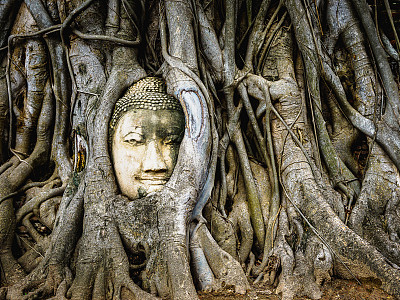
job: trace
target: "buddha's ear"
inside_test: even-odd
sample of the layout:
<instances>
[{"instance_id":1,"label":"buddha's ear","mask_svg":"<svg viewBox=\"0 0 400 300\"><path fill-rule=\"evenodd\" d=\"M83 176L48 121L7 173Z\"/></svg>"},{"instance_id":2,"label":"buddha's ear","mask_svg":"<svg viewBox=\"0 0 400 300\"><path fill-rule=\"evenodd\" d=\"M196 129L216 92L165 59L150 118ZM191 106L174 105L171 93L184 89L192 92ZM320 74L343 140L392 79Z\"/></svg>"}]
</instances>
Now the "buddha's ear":
<instances>
[{"instance_id":1,"label":"buddha's ear","mask_svg":"<svg viewBox=\"0 0 400 300\"><path fill-rule=\"evenodd\" d=\"M182 90L179 94L179 99L183 107L185 115L185 119L186 123L185 127L187 136L192 139L196 140L200 138L206 128L205 123L205 117L208 113L206 111L206 106L204 106L204 98L200 92L196 90Z\"/></svg>"},{"instance_id":2,"label":"buddha's ear","mask_svg":"<svg viewBox=\"0 0 400 300\"><path fill-rule=\"evenodd\" d=\"M196 195L195 199L185 199L189 205L195 205L193 212L194 217L200 216L205 204L209 199L214 182L217 158L217 153L218 147L217 143L213 143L213 139L218 140L218 135L215 126L213 115L209 112L213 110L213 105L209 97L207 90L199 79L195 81L180 70L176 68L172 68L168 70L166 78L168 85L168 91L173 93L182 105L186 121L185 134L181 144L178 159L173 173L171 177L169 185L174 186L176 190L185 189L189 186L196 192L189 195Z\"/></svg>"}]
</instances>

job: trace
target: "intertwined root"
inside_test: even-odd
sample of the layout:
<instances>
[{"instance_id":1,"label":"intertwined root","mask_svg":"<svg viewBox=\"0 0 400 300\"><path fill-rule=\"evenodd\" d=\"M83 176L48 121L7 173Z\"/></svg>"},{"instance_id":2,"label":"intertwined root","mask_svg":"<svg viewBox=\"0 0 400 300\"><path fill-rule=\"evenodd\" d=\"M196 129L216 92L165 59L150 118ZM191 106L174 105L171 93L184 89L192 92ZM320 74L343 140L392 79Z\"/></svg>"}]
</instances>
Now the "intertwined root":
<instances>
[{"instance_id":1,"label":"intertwined root","mask_svg":"<svg viewBox=\"0 0 400 300\"><path fill-rule=\"evenodd\" d=\"M382 71L386 58L376 59L381 74L375 74L364 42L367 38L376 57L380 44L371 36L370 25L365 38L348 1L331 0L325 8L305 5L301 0L269 1L238 1L247 6L249 35L240 28L246 18L232 1L225 1L223 25L211 18L219 1L212 1L204 7L198 2L165 0L160 8L151 1L149 7L130 7L129 1L110 1L109 6L101 9L96 1L70 1L69 7L54 5L53 1L25 1L15 26L25 33L45 29L59 22L67 22L50 30L60 30L62 42L57 34L10 37L7 75L10 79L0 78L0 137L6 137L8 124L18 125L7 132L13 148L10 160L0 167L0 260L4 274L0 275L3 284L18 283L0 291L0 298L22 299L52 297L57 298L135 298L152 299L156 295L180 299L195 299L196 294L191 275L200 290L209 291L231 286L240 294L250 288L240 265L245 264L249 255L253 267L256 253L262 261L252 274L277 285L285 300L301 294L315 299L321 296L318 285L331 279L333 262L337 273L351 278L345 264L356 277L370 276L381 279L387 291L399 297L399 271L392 263L399 263L400 222L397 160L398 138L398 91L394 88L389 66ZM167 187L169 197L157 195L139 209L139 203L119 205L114 200L118 192L108 152L108 121L115 101L133 82L147 75L137 60L137 40L149 47L161 48L164 61L162 70L170 91L182 101L187 117L187 130L176 172ZM26 202L14 215L13 196L37 169L48 165L50 151L61 182ZM36 245L17 260L30 275L20 282L24 274L11 252L16 223L22 221ZM368 141L369 155L362 184L355 176L361 165L352 156L352 147L357 137ZM344 45L350 64L337 77L325 49L332 58L339 38ZM146 261L140 265L144 292L131 280L128 255L145 253ZM74 153L75 163L73 174L68 144L70 131L82 141L84 151ZM29 222L32 213L52 230L52 240L41 237ZM203 223L202 210L214 187L210 230L220 247ZM317 9L326 9L327 40L322 37L319 26L320 20L313 19ZM161 63L152 48L152 55L143 52L146 69L158 69ZM303 56L305 71L293 67L294 40ZM61 194L70 176L77 188L67 188L62 201L41 202ZM6 160L5 143L0 139L0 161ZM386 99L375 81L380 75L385 89ZM244 58L244 68L238 72L236 63L239 56ZM248 40L247 54L235 42ZM54 228L52 222L57 204L61 207ZM6 41L8 32L1 27L2 42ZM260 8L253 21L248 12ZM0 11L1 20L9 13L8 9ZM253 156L264 165L254 167ZM360 15L360 21L368 21L367 13ZM137 10L143 9L143 18L137 18ZM347 98L352 92L355 97L350 105ZM282 28L289 16L292 25Z\"/></svg>"},{"instance_id":2,"label":"intertwined root","mask_svg":"<svg viewBox=\"0 0 400 300\"><path fill-rule=\"evenodd\" d=\"M206 226L202 223L194 232L191 240L191 249L194 261L193 265L200 288L205 291L218 290L222 288L228 288L233 287L236 293L245 294L250 288L250 287L243 270L239 262L226 252L220 248L211 235Z\"/></svg>"}]
</instances>

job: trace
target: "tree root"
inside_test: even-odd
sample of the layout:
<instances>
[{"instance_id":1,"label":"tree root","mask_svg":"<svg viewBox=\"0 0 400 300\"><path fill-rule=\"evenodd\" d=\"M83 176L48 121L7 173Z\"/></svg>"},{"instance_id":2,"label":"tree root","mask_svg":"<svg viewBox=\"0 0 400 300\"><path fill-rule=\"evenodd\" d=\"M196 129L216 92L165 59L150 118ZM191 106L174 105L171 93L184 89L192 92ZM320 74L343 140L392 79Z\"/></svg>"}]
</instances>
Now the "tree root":
<instances>
[{"instance_id":1,"label":"tree root","mask_svg":"<svg viewBox=\"0 0 400 300\"><path fill-rule=\"evenodd\" d=\"M235 260L227 253L220 248L211 235L205 225L200 225L195 234L194 240L198 239L199 246L203 251L208 264L214 275L217 282L213 284L224 288L228 288L233 287L236 293L243 294L250 289L250 287L243 270L238 262Z\"/></svg>"},{"instance_id":2,"label":"tree root","mask_svg":"<svg viewBox=\"0 0 400 300\"><path fill-rule=\"evenodd\" d=\"M63 294L61 296L60 289L65 291L67 286L69 287L72 281L72 274L69 268L65 268L62 273L64 278L59 285L55 286L49 283L51 282L45 280L45 273L38 271L40 269L37 268L20 282L14 285L9 287L7 291L7 299L14 300L20 299L24 300L42 298L54 295L56 299L65 299ZM49 274L55 268L51 267L49 269Z\"/></svg>"},{"instance_id":3,"label":"tree root","mask_svg":"<svg viewBox=\"0 0 400 300\"><path fill-rule=\"evenodd\" d=\"M382 222L381 217L385 216L388 207L398 197L397 194L399 175L397 169L379 145L375 144L371 141L371 149L367 166L368 168L366 172L361 193L356 203L350 216L350 227L359 235L364 238L378 249L384 255L394 263L400 266L400 245L390 240L389 236L388 229L393 227L387 225ZM394 214L395 210L393 206L390 210ZM394 220L389 218L387 221Z\"/></svg>"},{"instance_id":4,"label":"tree root","mask_svg":"<svg viewBox=\"0 0 400 300\"><path fill-rule=\"evenodd\" d=\"M1 93L0 116L10 111L8 141L16 145L11 159L0 167L0 261L7 277L0 280L18 281L14 286L0 290L0 298L21 299L45 298L60 299L153 299L157 296L182 300L197 299L194 281L202 292L228 288L242 295L250 288L242 267L249 260L247 272L277 287L284 300L303 295L315 299L322 297L319 285L331 279L333 264L338 275L377 278L388 292L400 298L399 243L400 236L399 174L388 158L371 153L359 200L354 207L350 229L342 222L345 218L344 207L349 211L358 188L356 179L343 163L351 164L354 172L358 163L350 157L352 140L341 143L342 154L333 148L324 118L329 114L334 135L342 127L349 128L343 118L335 119L340 109L327 113L320 92L320 76L324 76L351 121L371 137L380 128L374 139L383 144L392 132L393 136L384 149L393 148L391 157L398 157L398 127L392 129L388 111L399 106L397 90L388 85L389 69L385 70L384 81L389 90L389 102L381 125L370 119L376 88L367 70L363 79L356 83L355 95L361 98L367 94L371 97L349 103L339 77L334 74L331 63L324 52L317 20L311 19L311 11L318 14L316 4L307 5L300 0L282 0L267 23L268 6L278 4L271 0L226 2L219 19L208 19L220 1L186 1L166 0L156 9L157 1L138 1L132 9L127 1L109 0L107 9L91 0L39 1L25 0L37 24L28 20L22 31L31 31L34 25L43 30L16 36L23 46L15 49L10 37L6 84L2 78L0 84L10 94ZM165 61L161 71L168 84L168 91L180 100L186 116L185 135L173 175L161 191L131 202L118 194L107 141L109 121L115 102L131 84L147 74L139 63L144 61L156 69L159 64L156 52L160 48ZM62 183L46 186L32 198L33 189L20 196L32 171L47 162L50 150ZM24 274L11 254L15 226L14 207L22 199L28 200L17 210L16 220L23 223L37 244L28 243L18 261L30 274L19 281ZM294 28L298 45L306 61L311 102L308 108L296 80L292 54L294 49L289 28ZM350 31L356 27L343 7L345 32L340 38L359 53L360 39L352 41ZM149 43L150 30L155 62L150 62L146 52L138 61L139 49L128 48L142 41ZM51 240L38 234L30 221L32 213L52 230ZM75 165L71 164L68 133L83 140L84 151L75 150ZM210 233L204 222L202 210L211 194L212 186L214 191ZM240 10L246 3L251 10L259 12L252 25L250 12L247 19L250 37L240 28L246 21ZM341 28L329 28L333 30L327 41L329 54L333 53ZM245 52L235 41L248 39L248 46L244 62L237 61ZM312 114L318 140L314 145L308 112ZM219 145L220 179L213 183ZM280 79L273 82L252 74L254 64L258 73ZM343 206L340 194L331 187L331 181L349 198ZM0 117L0 138L7 135L4 120ZM333 7L328 13L329 21L339 22ZM31 137L37 126L36 149L30 154L33 145ZM60 193L64 194L56 217L51 205L57 207ZM293 25L281 30L289 12ZM51 58L51 76L45 63L47 50ZM25 127L15 130L14 114ZM214 123L214 112L218 118L219 140ZM5 42L6 30L0 28L0 40ZM253 157L266 163L267 167L254 164ZM319 163L318 145L326 163ZM78 164L78 154L84 153L84 164ZM33 109L33 116L24 114L30 105ZM61 40L50 31L61 31ZM279 15L278 27L270 28ZM39 42L43 38L47 42L47 49ZM256 267L254 262L262 256L262 262ZM161 22L160 39L156 28ZM0 10L0 22L6 18ZM346 2L334 1L335 7ZM288 12L281 11L285 2ZM87 8L89 13L77 16ZM52 94L57 102L54 110ZM227 148L230 142L237 148ZM0 162L5 154L0 150ZM92 39L107 41L103 44Z\"/></svg>"},{"instance_id":5,"label":"tree root","mask_svg":"<svg viewBox=\"0 0 400 300\"><path fill-rule=\"evenodd\" d=\"M279 284L276 290L276 293L282 293L282 299L288 300L293 298L297 295L303 295L311 298L312 299L317 299L321 298L321 292L315 281L311 268L307 262L304 254L300 248L296 250L292 250L292 247L288 243L285 236L290 236L288 216L285 211L281 211L279 219L279 226L277 236L277 245L273 250L275 254L279 259L281 267L281 273L279 279ZM276 270L270 270L270 275L273 275Z\"/></svg>"},{"instance_id":6,"label":"tree root","mask_svg":"<svg viewBox=\"0 0 400 300\"><path fill-rule=\"evenodd\" d=\"M25 203L16 213L16 219L17 223L28 213L38 209L42 203L49 199L63 194L64 190L65 192L66 185L59 187L51 189L49 188L54 185L51 182L50 185L44 188L42 192Z\"/></svg>"},{"instance_id":7,"label":"tree root","mask_svg":"<svg viewBox=\"0 0 400 300\"><path fill-rule=\"evenodd\" d=\"M50 242L48 238L46 239L42 239L41 241L30 248L17 260L20 265L22 266L25 271L29 273L33 271L38 265L40 263L44 256L46 251L50 245Z\"/></svg>"},{"instance_id":8,"label":"tree root","mask_svg":"<svg viewBox=\"0 0 400 300\"><path fill-rule=\"evenodd\" d=\"M243 178L240 174L237 184L231 181L228 182L228 191L236 189L232 185L237 185L237 193L233 197L233 201L232 210L225 219L217 210L212 210L211 215L211 233L221 248L227 252L242 264L246 261L253 245L253 229L250 222L250 217L246 201L246 195L244 185ZM265 168L251 161L250 163L253 175L257 182L257 190L260 197L262 210L265 214L264 218L268 220L268 209L270 204L271 198L269 187L269 178ZM229 196L233 195L230 191ZM238 236L242 238L239 240ZM230 170L230 172L235 170Z\"/></svg>"},{"instance_id":9,"label":"tree root","mask_svg":"<svg viewBox=\"0 0 400 300\"><path fill-rule=\"evenodd\" d=\"M381 280L383 284L382 288L389 293L400 298L400 270L393 267L387 262L386 258L373 247L357 235L343 224L324 201L321 196L316 193L315 185L309 181L302 182L302 189L306 198L310 200L303 204L304 211L324 237L330 246L349 267L356 276L363 277L373 276ZM312 213L314 211L318 211L318 214Z\"/></svg>"},{"instance_id":10,"label":"tree root","mask_svg":"<svg viewBox=\"0 0 400 300\"><path fill-rule=\"evenodd\" d=\"M390 200L389 198L389 201L386 208L385 216L388 224L387 223L388 229L388 233L390 240L399 244L400 244L400 195L398 187Z\"/></svg>"}]
</instances>

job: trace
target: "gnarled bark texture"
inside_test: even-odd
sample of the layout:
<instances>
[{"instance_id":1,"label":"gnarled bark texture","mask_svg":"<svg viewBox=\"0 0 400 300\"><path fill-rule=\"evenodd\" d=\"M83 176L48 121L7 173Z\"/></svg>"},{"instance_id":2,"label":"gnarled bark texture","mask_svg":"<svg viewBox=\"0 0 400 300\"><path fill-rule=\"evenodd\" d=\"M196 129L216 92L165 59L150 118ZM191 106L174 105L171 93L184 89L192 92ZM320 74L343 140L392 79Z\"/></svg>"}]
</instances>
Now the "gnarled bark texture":
<instances>
[{"instance_id":1,"label":"gnarled bark texture","mask_svg":"<svg viewBox=\"0 0 400 300\"><path fill-rule=\"evenodd\" d=\"M399 56L391 41L398 41L395 22L392 27L380 26L381 10L374 15L366 0L248 0L244 1L174 0L27 0L23 1L0 1L0 54L2 75L0 83L0 299L188 299L196 299L198 291L208 292L229 289L244 295L255 284L270 284L285 300L300 296L321 299L321 285L335 276L360 280L366 278L378 279L387 293L400 299L400 181ZM132 201L120 193L114 174L108 141L109 123L115 103L133 83L149 75L162 77L166 81L169 93L179 100L185 113L186 126L175 169L167 184L159 191Z\"/></svg>"}]
</instances>

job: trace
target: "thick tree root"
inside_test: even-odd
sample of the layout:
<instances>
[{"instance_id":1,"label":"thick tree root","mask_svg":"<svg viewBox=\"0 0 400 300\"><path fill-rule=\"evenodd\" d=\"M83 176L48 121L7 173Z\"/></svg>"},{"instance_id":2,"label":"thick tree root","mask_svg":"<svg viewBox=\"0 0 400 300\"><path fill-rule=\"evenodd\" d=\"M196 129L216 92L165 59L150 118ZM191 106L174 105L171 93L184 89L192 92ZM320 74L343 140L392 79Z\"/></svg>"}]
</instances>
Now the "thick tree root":
<instances>
[{"instance_id":1,"label":"thick tree root","mask_svg":"<svg viewBox=\"0 0 400 300\"><path fill-rule=\"evenodd\" d=\"M282 299L288 300L301 295L309 297L312 299L321 299L321 292L315 280L312 268L312 264L310 265L300 247L297 250L293 251L291 246L288 244L286 236L290 236L289 221L286 211L281 211L279 219L279 225L276 242L277 244L273 250L274 255L279 258L281 269L279 280L279 284L276 290L276 293L282 293ZM275 265L274 269L265 270L270 272L263 276L268 276L273 283L278 265Z\"/></svg>"},{"instance_id":2,"label":"thick tree root","mask_svg":"<svg viewBox=\"0 0 400 300\"><path fill-rule=\"evenodd\" d=\"M245 294L250 288L249 284L239 262L235 260L227 253L220 248L211 235L205 225L200 225L196 231L195 231L193 239L196 241L198 238L198 244L200 248L204 253L207 262L214 275L216 282L212 283L215 285L222 288L228 288L233 287L236 293Z\"/></svg>"},{"instance_id":3,"label":"thick tree root","mask_svg":"<svg viewBox=\"0 0 400 300\"><path fill-rule=\"evenodd\" d=\"M315 299L321 298L320 284L331 279L333 264L337 274L347 277L372 277L381 280L386 291L400 298L400 253L399 172L383 150L398 158L398 128L389 127L397 123L399 99L389 67L382 69L381 59L377 61L389 97L384 111L374 95L379 95L368 60L359 29L347 1L327 1L328 53L333 54L339 36L354 62L356 100L350 105L341 83L324 51L318 26L311 13L327 8L306 5L300 0L273 1L197 1L183 0L147 1L110 0L104 9L95 0L39 1L26 0L15 26L24 33L41 28L47 32L9 39L9 56L5 80L0 79L0 138L7 137L14 156L0 168L0 241L1 285L16 284L0 291L0 299L126 299L152 300L158 297L188 300L197 299L196 285L202 292L230 288L243 295L250 288L242 267L250 259L248 270L274 285L285 300L302 295ZM147 75L139 62L159 68L159 58L153 49L154 62L145 54L137 60L138 49L132 48L142 41L148 43L149 48L161 49L165 62L161 71L168 84L168 91L180 100L186 116L185 135L173 175L161 191L133 201L119 196L109 152L108 125L115 102L133 82ZM320 76L324 76L354 125L386 147L371 150L365 178L348 227L344 221L349 214L354 196L359 191L357 180L346 167L346 162L356 174L358 161L349 156L357 134L342 117L336 118L340 111L331 98L331 112L327 113L320 92ZM30 197L33 190L27 191L26 200L14 215L14 208L19 205L21 188L38 166L47 165L50 151L61 179L61 187L46 186L40 195ZM21 220L36 243L29 252L24 246L19 261L30 274L26 277L12 254L14 232ZM293 66L293 39L288 28L294 28L298 46L306 62L308 85L299 87ZM214 186L210 230L203 223L202 210ZM30 221L32 214L52 231L50 240L39 235ZM12 20L5 20L9 8L0 12L0 22L7 26L0 33L0 41L5 42ZM73 166L69 151L70 131L83 143L76 143ZM369 32L368 37L376 58L384 56ZM214 185L218 142L221 180ZM351 131L355 134L344 142L331 143L329 133L340 139ZM224 2L225 18L210 18ZM378 124L370 117L382 108L383 122ZM318 141L314 142L308 118L314 122ZM344 205L334 188L339 188L349 199ZM235 41L248 39L247 54ZM0 161L7 160L4 144L0 143ZM270 20L266 19L270 4L277 8ZM293 25L280 29L289 14ZM245 57L243 70L237 71L242 62L236 65L238 57ZM267 168L252 163L252 157L265 163ZM333 130L327 130L325 122L328 114ZM278 14L282 16L277 26L270 28ZM309 106L304 95L308 87L311 100ZM47 65L47 50L50 54L52 73ZM248 25L250 35L242 32L242 24ZM35 132L37 136L36 149L31 153ZM236 147L234 151L227 149L230 139ZM56 197L66 187L61 203ZM259 13L253 23L251 14L258 9ZM263 256L262 262L256 269L255 260ZM318 146L325 161L319 163ZM246 4L247 18L240 11ZM218 127L214 123L214 114L219 117ZM259 101L258 109L249 94ZM224 137L219 140L216 127ZM281 12L285 3L289 12ZM55 206L60 206L55 220ZM7 111L10 126L7 133ZM336 152L332 145L342 147Z\"/></svg>"},{"instance_id":4,"label":"thick tree root","mask_svg":"<svg viewBox=\"0 0 400 300\"><path fill-rule=\"evenodd\" d=\"M400 298L400 270L390 265L382 254L375 248L360 237L342 223L318 193L315 184L308 180L302 183L302 188L305 197L310 201L306 201L303 206L304 212L314 225L327 241L329 245L335 252L348 266L356 276L365 277L373 276L382 281L382 288L389 293Z\"/></svg>"}]
</instances>

